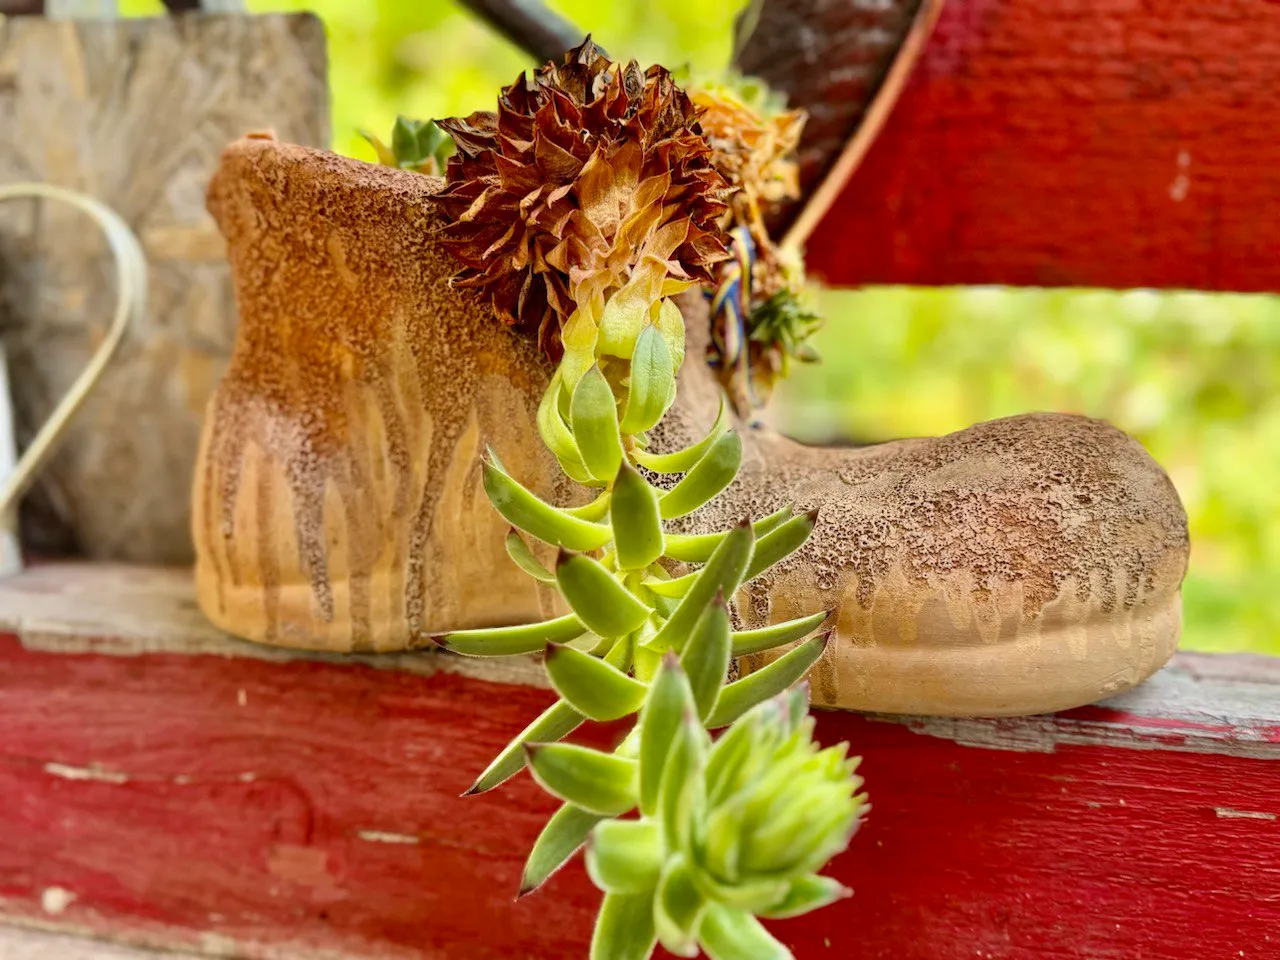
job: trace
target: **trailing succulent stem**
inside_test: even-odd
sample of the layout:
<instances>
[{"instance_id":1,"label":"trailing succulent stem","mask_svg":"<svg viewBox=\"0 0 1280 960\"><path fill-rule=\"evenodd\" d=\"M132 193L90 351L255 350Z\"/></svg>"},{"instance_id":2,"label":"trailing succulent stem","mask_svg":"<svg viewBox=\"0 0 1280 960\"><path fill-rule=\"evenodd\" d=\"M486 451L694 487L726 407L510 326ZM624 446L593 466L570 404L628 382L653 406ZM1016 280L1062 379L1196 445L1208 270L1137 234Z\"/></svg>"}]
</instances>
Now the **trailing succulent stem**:
<instances>
[{"instance_id":1,"label":"trailing succulent stem","mask_svg":"<svg viewBox=\"0 0 1280 960\"><path fill-rule=\"evenodd\" d=\"M464 266L459 283L483 291L505 323L535 335L559 365L536 414L539 433L568 478L598 491L591 503L571 509L544 502L509 473L491 450L483 465L483 489L511 528L505 544L512 561L532 577L557 589L570 613L540 623L452 632L436 638L443 648L471 657L541 653L557 698L482 771L468 793L489 791L528 766L537 783L564 803L547 823L526 862L521 894L536 888L586 843L590 876L605 894L591 949L594 960L646 959L658 943L677 956L696 956L700 948L715 960L790 957L757 919L800 915L848 893L816 872L850 841L866 803L844 745L823 751L813 741L803 677L826 648L825 612L754 630L735 630L731 607L739 588L804 545L818 516L788 509L714 533L691 536L668 528L719 496L739 474L743 449L724 404L706 436L683 450L654 452L648 437L674 403L685 350L683 317L671 298L728 256L715 228L732 191L697 123L697 111L664 69L613 65L590 42L503 91L498 113L441 122L459 144L439 200L450 223L443 236ZM639 719L612 753L560 742L583 722ZM730 682L734 657L790 646L765 668ZM540 560L529 537L557 548L552 567ZM776 336L786 341L793 325L780 308ZM659 490L650 475L674 477Z\"/></svg>"},{"instance_id":2,"label":"trailing succulent stem","mask_svg":"<svg viewBox=\"0 0 1280 960\"><path fill-rule=\"evenodd\" d=\"M588 506L568 509L550 505L522 486L491 453L483 466L485 489L495 508L513 525L506 545L512 560L536 579L557 587L571 613L541 623L449 633L437 639L444 648L473 657L544 652L546 673L559 699L512 741L478 777L469 794L492 789L528 765L539 783L566 804L549 821L528 859L521 893L535 889L589 838L592 876L607 893L592 950L595 958L646 957L658 940L677 955L694 956L699 944L713 957L787 956L754 917L798 914L843 895L843 887L812 874L849 841L861 804L851 763L813 745L802 693L788 692L824 652L827 636L810 637L826 618L825 612L755 630L734 630L728 603L739 588L806 543L817 514L782 511L722 532L697 536L669 532L666 522L688 515L716 497L734 480L741 462L741 443L723 411L704 438L683 451L650 453L645 435L665 414L675 396L676 369L669 337L643 313L641 329L620 338L632 346L630 356L601 355L569 390L562 367L547 390L538 419L541 435L570 476L601 491ZM614 721L633 716L641 721L612 754L557 742L586 720ZM733 658L802 641L758 672L727 682ZM539 561L526 535L558 547L553 569ZM646 477L646 471L680 475L674 485L660 491ZM707 729L729 729L713 747ZM639 807L640 821L612 821ZM801 785L811 772L813 789Z\"/></svg>"}]
</instances>

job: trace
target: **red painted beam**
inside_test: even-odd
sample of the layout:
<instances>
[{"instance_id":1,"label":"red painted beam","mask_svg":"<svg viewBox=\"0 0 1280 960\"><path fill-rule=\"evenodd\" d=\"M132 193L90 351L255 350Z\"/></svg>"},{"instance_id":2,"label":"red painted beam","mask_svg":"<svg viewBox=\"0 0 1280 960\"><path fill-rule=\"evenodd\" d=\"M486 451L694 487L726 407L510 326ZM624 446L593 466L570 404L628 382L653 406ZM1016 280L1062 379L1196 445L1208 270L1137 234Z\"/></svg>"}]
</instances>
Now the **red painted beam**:
<instances>
[{"instance_id":1,"label":"red painted beam","mask_svg":"<svg viewBox=\"0 0 1280 960\"><path fill-rule=\"evenodd\" d=\"M1280 210L1280 4L1269 0L1051 0L949 0L923 57L880 137L808 245L811 270L837 285L874 283L1141 286L1250 291L1280 291L1280 257L1276 257L1275 230Z\"/></svg>"},{"instance_id":2,"label":"red painted beam","mask_svg":"<svg viewBox=\"0 0 1280 960\"><path fill-rule=\"evenodd\" d=\"M286 655L220 638L192 614L185 575L88 576L65 569L28 573L18 587L0 588L0 616L16 633L0 637L0 917L155 945L250 957L470 958L583 956L598 897L577 864L555 877L546 890L512 904L523 856L552 805L525 777L479 799L457 797L484 763L549 700L547 691L449 672L478 664L441 655L364 659ZM1143 688L1105 704L1054 717L990 720L882 719L826 712L818 725L824 741L849 740L860 755L875 809L834 873L858 891L851 901L774 927L801 959L851 955L872 960L1134 960L1280 958L1280 660L1183 655ZM146 615L111 626L103 615L115 605Z\"/></svg>"}]
</instances>

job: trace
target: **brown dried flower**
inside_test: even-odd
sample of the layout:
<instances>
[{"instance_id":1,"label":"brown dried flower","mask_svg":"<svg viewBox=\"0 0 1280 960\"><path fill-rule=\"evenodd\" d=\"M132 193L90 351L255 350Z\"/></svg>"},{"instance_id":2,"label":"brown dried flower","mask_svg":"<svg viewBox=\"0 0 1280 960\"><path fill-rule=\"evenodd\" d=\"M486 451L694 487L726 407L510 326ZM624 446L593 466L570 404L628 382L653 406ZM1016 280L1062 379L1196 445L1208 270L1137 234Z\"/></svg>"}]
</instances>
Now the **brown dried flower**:
<instances>
[{"instance_id":1,"label":"brown dried flower","mask_svg":"<svg viewBox=\"0 0 1280 960\"><path fill-rule=\"evenodd\" d=\"M458 146L446 169L446 188L436 197L449 221L442 238L463 265L455 283L484 291L502 321L538 337L542 349L554 360L563 353L562 328L575 316L593 344L607 298L620 289L644 294L646 310L676 287L670 280L710 281L712 265L727 257L717 222L726 209L727 183L711 162L711 152L697 121L698 111L665 69L655 66L643 72L634 61L624 66L611 62L589 38L557 64L549 62L528 79L523 74L501 93L497 110L439 122Z\"/></svg>"}]
</instances>

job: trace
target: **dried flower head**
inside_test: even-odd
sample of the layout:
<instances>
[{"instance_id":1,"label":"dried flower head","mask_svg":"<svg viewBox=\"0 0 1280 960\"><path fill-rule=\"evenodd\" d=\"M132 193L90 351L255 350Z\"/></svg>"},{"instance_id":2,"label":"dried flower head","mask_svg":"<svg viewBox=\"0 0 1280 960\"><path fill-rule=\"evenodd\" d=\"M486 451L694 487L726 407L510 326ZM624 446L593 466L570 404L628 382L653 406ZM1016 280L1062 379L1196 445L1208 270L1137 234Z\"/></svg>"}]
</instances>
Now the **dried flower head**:
<instances>
[{"instance_id":1,"label":"dried flower head","mask_svg":"<svg viewBox=\"0 0 1280 960\"><path fill-rule=\"evenodd\" d=\"M676 283L711 280L710 266L726 257L717 222L726 209L727 184L712 162L712 152L698 125L696 108L664 68L613 63L588 39L558 63L548 63L527 79L524 74L501 92L497 110L439 122L458 144L446 170L446 188L436 197L449 222L442 237L463 266L456 285L482 290L503 322L538 336L542 349L554 360L563 353L562 329L576 313L582 328L597 329L606 299L621 288L646 295L648 307L673 290Z\"/></svg>"},{"instance_id":2,"label":"dried flower head","mask_svg":"<svg viewBox=\"0 0 1280 960\"><path fill-rule=\"evenodd\" d=\"M700 120L704 134L713 148L715 166L733 186L729 210L721 221L727 227L733 224L750 226L757 244L766 248L770 243L763 217L773 205L798 197L800 192L796 151L807 115L802 110L788 111L781 109L761 83L740 77L720 82L698 81L690 97L701 111Z\"/></svg>"}]
</instances>

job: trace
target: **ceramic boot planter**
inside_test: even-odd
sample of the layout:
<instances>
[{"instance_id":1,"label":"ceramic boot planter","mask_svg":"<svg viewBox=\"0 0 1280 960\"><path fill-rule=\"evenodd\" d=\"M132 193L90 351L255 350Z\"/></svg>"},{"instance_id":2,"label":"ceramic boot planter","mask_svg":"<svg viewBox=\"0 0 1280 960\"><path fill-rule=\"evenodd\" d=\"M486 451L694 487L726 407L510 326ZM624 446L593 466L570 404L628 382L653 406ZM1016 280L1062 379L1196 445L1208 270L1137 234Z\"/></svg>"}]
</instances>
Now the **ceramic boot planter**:
<instances>
[{"instance_id":1,"label":"ceramic boot planter","mask_svg":"<svg viewBox=\"0 0 1280 960\"><path fill-rule=\"evenodd\" d=\"M220 627L260 643L333 650L401 650L443 630L540 619L555 613L555 592L530 581L503 553L505 526L480 490L480 456L490 443L513 474L552 501L578 501L536 433L533 416L553 369L532 347L500 326L488 308L447 284L457 265L432 238L439 225L429 199L440 180L263 140L249 140L230 147L210 191L210 206L228 240L241 314L240 334L230 370L209 406L194 499L198 597L202 608ZM979 425L944 438L908 440L860 450L809 449L765 430L744 427L745 469L728 495L693 516L694 530L711 530L789 503L823 508L813 539L768 579L745 587L738 607L749 626L834 607L837 642L813 674L815 702L864 710L961 714L1035 713L1087 703L1140 682L1166 660L1176 644L1187 541L1184 512L1167 477L1136 442L1106 424L1078 417L1034 415ZM661 438L674 446L704 432L718 408L717 380L701 361L709 324L701 297L684 297L690 356Z\"/></svg>"}]
</instances>

